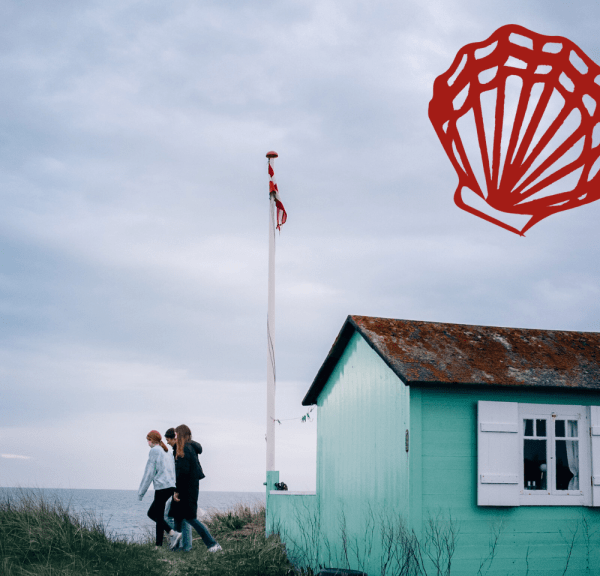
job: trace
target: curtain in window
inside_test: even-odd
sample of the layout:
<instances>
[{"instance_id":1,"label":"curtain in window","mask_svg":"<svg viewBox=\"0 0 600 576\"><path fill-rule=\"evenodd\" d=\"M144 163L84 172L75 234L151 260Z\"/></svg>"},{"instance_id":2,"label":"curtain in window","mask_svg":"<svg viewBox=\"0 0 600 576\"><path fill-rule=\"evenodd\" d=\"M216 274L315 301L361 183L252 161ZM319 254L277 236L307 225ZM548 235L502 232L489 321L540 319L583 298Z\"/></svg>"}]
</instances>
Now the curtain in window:
<instances>
[{"instance_id":1,"label":"curtain in window","mask_svg":"<svg viewBox=\"0 0 600 576\"><path fill-rule=\"evenodd\" d=\"M579 490L579 458L578 441L568 440L566 442L566 450L569 469L573 475L573 476L568 485L568 490ZM578 434L576 421L568 421L568 435L571 437L577 437Z\"/></svg>"}]
</instances>

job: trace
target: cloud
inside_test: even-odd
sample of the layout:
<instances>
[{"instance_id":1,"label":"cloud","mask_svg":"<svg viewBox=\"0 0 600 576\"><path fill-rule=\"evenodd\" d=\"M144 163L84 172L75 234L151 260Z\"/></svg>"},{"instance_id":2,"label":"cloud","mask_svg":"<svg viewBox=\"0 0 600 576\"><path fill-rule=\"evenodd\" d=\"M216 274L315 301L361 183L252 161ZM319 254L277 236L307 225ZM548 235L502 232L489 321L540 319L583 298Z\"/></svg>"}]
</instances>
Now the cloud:
<instances>
[{"instance_id":1,"label":"cloud","mask_svg":"<svg viewBox=\"0 0 600 576\"><path fill-rule=\"evenodd\" d=\"M28 460L32 458L28 456L9 454L0 454L0 457L10 459L21 459Z\"/></svg>"},{"instance_id":2,"label":"cloud","mask_svg":"<svg viewBox=\"0 0 600 576\"><path fill-rule=\"evenodd\" d=\"M142 476L148 453L145 437L149 430L156 429L163 433L170 427L185 423L191 428L194 438L204 446L201 461L207 477L202 482L202 490L262 492L264 477L265 423L264 392L262 383L238 382L206 382L183 389L166 380L161 388L144 388L131 397L108 390L105 395L108 402L99 402L99 398L89 395L83 399L93 406L85 410L81 401L75 401L68 412L53 418L24 418L10 423L3 416L0 434L3 444L19 437L22 450L31 455L27 470L17 466L14 459L0 467L0 486L32 486L62 488L137 489ZM278 462L294 481L294 485L309 489L316 481L315 471L316 421L300 425L299 421L283 422L277 433ZM277 404L284 417L301 417L306 411L299 405L305 387L283 381L279 385ZM60 449L49 452L39 440L46 438L59 439ZM42 397L41 402L53 411L57 403ZM78 466L72 466L73 458L77 458ZM289 447L303 445L298 451Z\"/></svg>"},{"instance_id":3,"label":"cloud","mask_svg":"<svg viewBox=\"0 0 600 576\"><path fill-rule=\"evenodd\" d=\"M487 38L499 25L515 21L542 33L568 35L592 56L600 53L598 4L587 0L577 5L510 0L495 5L468 0L391 2L285 1L277 3L192 2L162 3L117 2L38 2L3 7L0 22L0 200L0 436L5 445L26 445L31 462L5 458L0 483L135 489L146 457L143 439L149 429L187 421L206 440L207 480L211 489L262 489L264 465L268 195L265 152L277 149L276 176L289 219L277 238L276 337L279 417L303 416L300 403L348 314L559 329L596 329L600 317L598 225L600 202L549 218L521 239L458 209L452 201L458 179L426 116L434 78L448 68L460 46ZM277 461L289 487L315 482L316 422L303 425L294 421L278 427ZM40 438L61 438L61 462L53 464L40 446ZM77 471L71 463L83 454L84 461Z\"/></svg>"}]
</instances>

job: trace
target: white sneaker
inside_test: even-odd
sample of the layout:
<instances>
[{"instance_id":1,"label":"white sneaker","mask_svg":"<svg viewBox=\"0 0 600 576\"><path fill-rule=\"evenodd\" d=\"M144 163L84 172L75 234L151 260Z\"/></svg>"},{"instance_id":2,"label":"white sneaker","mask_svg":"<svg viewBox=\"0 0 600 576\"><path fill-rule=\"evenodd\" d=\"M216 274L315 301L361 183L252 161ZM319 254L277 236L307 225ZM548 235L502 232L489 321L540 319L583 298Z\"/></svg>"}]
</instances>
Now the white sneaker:
<instances>
[{"instance_id":1,"label":"white sneaker","mask_svg":"<svg viewBox=\"0 0 600 576\"><path fill-rule=\"evenodd\" d=\"M182 537L182 533L174 531L173 530L170 536L169 534L170 544L170 549L173 550L177 545L181 539Z\"/></svg>"},{"instance_id":2,"label":"white sneaker","mask_svg":"<svg viewBox=\"0 0 600 576\"><path fill-rule=\"evenodd\" d=\"M215 545L208 549L208 552L215 552L222 551L222 547L217 543Z\"/></svg>"}]
</instances>

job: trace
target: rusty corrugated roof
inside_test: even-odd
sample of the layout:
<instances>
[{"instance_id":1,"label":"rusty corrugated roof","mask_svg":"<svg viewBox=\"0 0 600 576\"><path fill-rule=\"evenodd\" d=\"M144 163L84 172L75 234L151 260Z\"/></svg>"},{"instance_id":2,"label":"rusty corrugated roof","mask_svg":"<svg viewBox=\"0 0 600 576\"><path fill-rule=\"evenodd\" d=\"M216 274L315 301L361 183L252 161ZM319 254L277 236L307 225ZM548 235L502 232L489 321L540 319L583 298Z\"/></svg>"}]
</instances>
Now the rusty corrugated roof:
<instances>
[{"instance_id":1,"label":"rusty corrugated roof","mask_svg":"<svg viewBox=\"0 0 600 576\"><path fill-rule=\"evenodd\" d=\"M357 330L406 385L464 384L511 386L556 387L575 389L600 390L600 333L477 326L357 316L348 316L344 326L303 401L304 405L314 404L353 333Z\"/></svg>"}]
</instances>

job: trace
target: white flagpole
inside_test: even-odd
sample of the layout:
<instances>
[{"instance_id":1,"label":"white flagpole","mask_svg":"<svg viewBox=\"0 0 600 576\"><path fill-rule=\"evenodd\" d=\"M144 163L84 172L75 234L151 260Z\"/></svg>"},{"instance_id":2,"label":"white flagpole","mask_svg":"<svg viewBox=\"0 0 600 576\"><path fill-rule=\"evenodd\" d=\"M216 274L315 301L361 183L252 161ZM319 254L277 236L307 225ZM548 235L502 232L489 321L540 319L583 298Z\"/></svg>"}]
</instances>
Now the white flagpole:
<instances>
[{"instance_id":1,"label":"white flagpole","mask_svg":"<svg viewBox=\"0 0 600 576\"><path fill-rule=\"evenodd\" d=\"M266 439L267 443L266 464L267 472L275 470L275 345L275 235L277 212L274 193L269 193L270 212L269 217L269 254L268 277L268 301L267 334L268 355L267 368L267 428ZM269 165L273 166L274 159L279 156L276 152L271 151L267 153Z\"/></svg>"}]
</instances>

